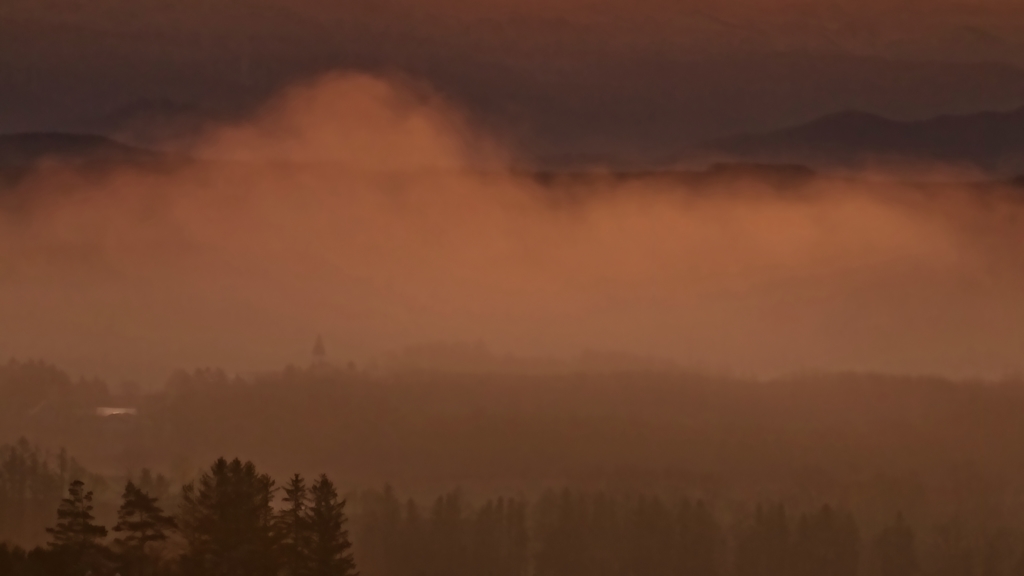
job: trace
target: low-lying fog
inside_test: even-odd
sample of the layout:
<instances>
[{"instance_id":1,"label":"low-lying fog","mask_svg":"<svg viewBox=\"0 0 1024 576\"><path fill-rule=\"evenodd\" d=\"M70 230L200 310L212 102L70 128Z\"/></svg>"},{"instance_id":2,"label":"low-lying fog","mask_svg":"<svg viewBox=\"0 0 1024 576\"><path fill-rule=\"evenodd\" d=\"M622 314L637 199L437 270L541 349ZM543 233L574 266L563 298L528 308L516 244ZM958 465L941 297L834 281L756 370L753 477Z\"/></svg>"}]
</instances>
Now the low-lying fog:
<instances>
[{"instance_id":1,"label":"low-lying fog","mask_svg":"<svg viewBox=\"0 0 1024 576\"><path fill-rule=\"evenodd\" d=\"M915 173L913 180L878 173L821 177L787 187L746 178L722 178L698 185L665 175L623 179L598 170L571 178L537 179L509 152L427 91L370 77L338 75L293 88L246 124L215 127L187 148L190 160L157 169L130 167L89 174L49 161L5 194L14 199L0 215L0 356L46 358L75 373L161 384L174 369L213 365L249 372L307 360L314 337L322 333L335 358L363 362L395 349L430 342L485 342L501 355L562 357L597 349L664 359L685 367L768 374L814 369L1001 375L1024 368L1023 206L1009 186L967 184L974 176L946 169Z\"/></svg>"}]
</instances>

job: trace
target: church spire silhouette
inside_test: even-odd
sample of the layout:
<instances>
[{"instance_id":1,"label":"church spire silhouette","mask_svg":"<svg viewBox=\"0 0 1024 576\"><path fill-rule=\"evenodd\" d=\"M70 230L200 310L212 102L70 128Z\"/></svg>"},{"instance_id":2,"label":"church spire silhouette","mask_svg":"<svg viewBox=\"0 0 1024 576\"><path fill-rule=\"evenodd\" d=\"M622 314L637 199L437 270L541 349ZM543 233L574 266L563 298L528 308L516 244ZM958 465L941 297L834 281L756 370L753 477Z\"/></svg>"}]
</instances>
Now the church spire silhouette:
<instances>
[{"instance_id":1,"label":"church spire silhouette","mask_svg":"<svg viewBox=\"0 0 1024 576\"><path fill-rule=\"evenodd\" d=\"M313 365L319 366L326 364L326 350L322 336L318 334L312 352Z\"/></svg>"}]
</instances>

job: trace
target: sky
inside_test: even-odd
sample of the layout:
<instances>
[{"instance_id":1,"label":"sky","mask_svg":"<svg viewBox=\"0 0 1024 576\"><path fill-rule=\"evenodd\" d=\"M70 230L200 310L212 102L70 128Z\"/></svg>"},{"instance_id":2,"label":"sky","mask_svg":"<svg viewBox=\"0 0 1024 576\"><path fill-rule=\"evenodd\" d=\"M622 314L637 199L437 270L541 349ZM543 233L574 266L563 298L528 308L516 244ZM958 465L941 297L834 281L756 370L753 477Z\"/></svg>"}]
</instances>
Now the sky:
<instances>
[{"instance_id":1,"label":"sky","mask_svg":"<svg viewBox=\"0 0 1024 576\"><path fill-rule=\"evenodd\" d=\"M589 349L659 357L683 367L767 374L819 369L998 375L1022 371L1024 302L1018 255L1021 207L1007 186L969 184L980 176L944 166L915 167L913 178L883 170L817 178L794 193L752 181L729 181L696 191L670 179L620 180L607 173L613 167L670 164L691 146L732 133L772 129L851 108L907 119L1024 105L1024 5L1012 1L604 0L520 1L304 0L5 0L0 7L0 131L100 132L149 146L175 148L198 161L158 171L124 167L96 175L50 161L7 194L27 200L0 215L0 356L47 358L80 373L157 383L175 369L217 364L242 372L306 361L315 335L323 334L337 358L364 361L397 348L431 342L485 342L500 354L570 356ZM563 161L599 166L581 180L546 184L530 178L527 170Z\"/></svg>"},{"instance_id":2,"label":"sky","mask_svg":"<svg viewBox=\"0 0 1024 576\"><path fill-rule=\"evenodd\" d=\"M787 191L753 180L727 180L694 189L668 177L623 180L597 170L580 179L542 183L517 168L515 154L444 96L370 75L336 74L294 87L247 119L212 128L191 146L193 161L159 170L131 167L90 174L59 163L45 163L8 194L23 201L0 214L0 354L21 358L46 358L77 373L158 384L175 369L214 366L245 372L308 362L313 340L322 333L335 362L366 362L404 347L436 343L484 343L500 355L567 358L591 350L658 358L679 368L770 375L821 369L996 376L1021 372L1024 317L1019 192L1005 186L966 184L972 175L932 168L914 175L915 184L897 174L864 172L853 178L824 176Z\"/></svg>"},{"instance_id":3,"label":"sky","mask_svg":"<svg viewBox=\"0 0 1024 576\"><path fill-rule=\"evenodd\" d=\"M455 0L251 0L96 0L6 0L0 11L0 131L51 130L119 131L141 118L174 110L219 118L239 117L288 85L332 71L345 70L410 77L426 83L460 105L505 142L531 158L606 157L630 160L672 157L688 145L733 133L773 129L852 107L903 119L1019 106L1024 85L1024 8L1009 0L960 1L736 0L651 0L471 1Z\"/></svg>"}]
</instances>

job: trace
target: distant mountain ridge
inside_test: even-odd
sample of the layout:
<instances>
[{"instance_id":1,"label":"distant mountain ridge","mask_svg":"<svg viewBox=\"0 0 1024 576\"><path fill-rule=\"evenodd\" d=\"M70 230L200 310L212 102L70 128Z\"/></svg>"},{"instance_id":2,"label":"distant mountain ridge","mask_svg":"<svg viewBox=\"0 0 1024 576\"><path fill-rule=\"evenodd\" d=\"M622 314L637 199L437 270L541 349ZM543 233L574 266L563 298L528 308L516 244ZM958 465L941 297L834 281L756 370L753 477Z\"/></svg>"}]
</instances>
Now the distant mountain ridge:
<instances>
[{"instance_id":1,"label":"distant mountain ridge","mask_svg":"<svg viewBox=\"0 0 1024 576\"><path fill-rule=\"evenodd\" d=\"M16 162L37 161L48 157L65 159L106 157L123 159L138 158L155 158L159 153L123 143L104 135L55 132L0 134L0 162L9 163Z\"/></svg>"},{"instance_id":2,"label":"distant mountain ridge","mask_svg":"<svg viewBox=\"0 0 1024 576\"><path fill-rule=\"evenodd\" d=\"M827 115L807 123L777 131L758 134L744 134L711 142L704 147L710 153L748 161L803 163L818 167L829 166L860 167L879 162L911 162L968 165L990 171L1019 171L1024 165L1024 106L1007 112L983 112L965 115L946 115L918 121L899 121L868 113L854 110Z\"/></svg>"},{"instance_id":3,"label":"distant mountain ridge","mask_svg":"<svg viewBox=\"0 0 1024 576\"><path fill-rule=\"evenodd\" d=\"M101 170L124 164L147 164L159 162L166 157L160 153L122 143L103 135L64 133L16 133L12 134L0 134L0 187L15 183L24 177L41 161L54 160L81 168Z\"/></svg>"}]
</instances>

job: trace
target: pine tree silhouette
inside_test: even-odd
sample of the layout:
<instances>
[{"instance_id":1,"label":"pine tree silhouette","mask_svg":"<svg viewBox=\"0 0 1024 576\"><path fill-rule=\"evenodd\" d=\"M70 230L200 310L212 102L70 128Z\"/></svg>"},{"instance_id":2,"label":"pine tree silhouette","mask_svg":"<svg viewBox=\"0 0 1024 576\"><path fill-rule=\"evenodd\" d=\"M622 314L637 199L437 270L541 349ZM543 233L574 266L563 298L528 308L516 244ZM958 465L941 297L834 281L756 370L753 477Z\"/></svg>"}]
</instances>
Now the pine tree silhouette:
<instances>
[{"instance_id":1,"label":"pine tree silhouette","mask_svg":"<svg viewBox=\"0 0 1024 576\"><path fill-rule=\"evenodd\" d=\"M167 541L168 532L177 529L176 521L169 516L157 505L158 499L141 490L130 481L126 484L122 499L122 503L118 511L118 522L112 530L122 536L113 541L121 556L122 576L141 576L150 572L147 547L152 544Z\"/></svg>"},{"instance_id":2,"label":"pine tree silhouette","mask_svg":"<svg viewBox=\"0 0 1024 576\"><path fill-rule=\"evenodd\" d=\"M885 528L879 533L874 542L875 554L878 559L880 576L914 576L920 572L916 553L914 532L907 523L902 513L898 513L893 524Z\"/></svg>"},{"instance_id":3,"label":"pine tree silhouette","mask_svg":"<svg viewBox=\"0 0 1024 576\"><path fill-rule=\"evenodd\" d=\"M796 534L794 565L793 569L795 576L857 576L859 563L859 536L855 521L850 514L837 511L826 505L813 514L805 514L801 516Z\"/></svg>"},{"instance_id":4,"label":"pine tree silhouette","mask_svg":"<svg viewBox=\"0 0 1024 576\"><path fill-rule=\"evenodd\" d=\"M351 545L346 528L347 520L345 509L346 502L339 499L335 486L324 474L311 487L311 506L308 513L310 536L310 552L309 557L312 576L357 576L354 559L350 551Z\"/></svg>"},{"instance_id":5,"label":"pine tree silhouette","mask_svg":"<svg viewBox=\"0 0 1024 576\"><path fill-rule=\"evenodd\" d=\"M308 502L310 493L301 475L295 473L285 488L285 496L282 500L288 505L278 515L276 523L281 554L283 571L286 576L307 576L310 572L310 559L311 537Z\"/></svg>"},{"instance_id":6,"label":"pine tree silhouette","mask_svg":"<svg viewBox=\"0 0 1024 576\"><path fill-rule=\"evenodd\" d=\"M228 462L221 457L199 479L183 488L179 528L187 544L187 551L182 559L183 571L193 576L272 576L277 574L277 562L274 533L274 515L272 507L274 483L268 475L258 473L252 462L243 463L238 459Z\"/></svg>"},{"instance_id":7,"label":"pine tree silhouette","mask_svg":"<svg viewBox=\"0 0 1024 576\"><path fill-rule=\"evenodd\" d=\"M735 555L735 575L740 576L789 576L792 572L792 558L793 546L790 534L788 514L782 504L764 506L758 505L753 523L737 542Z\"/></svg>"},{"instance_id":8,"label":"pine tree silhouette","mask_svg":"<svg viewBox=\"0 0 1024 576\"><path fill-rule=\"evenodd\" d=\"M93 505L93 492L84 490L84 483L78 479L70 483L67 497L62 499L57 511L58 521L55 527L46 529L52 538L50 548L59 555L68 574L85 574L97 570L103 562L106 550L101 541L108 535L105 527L94 524Z\"/></svg>"}]
</instances>

